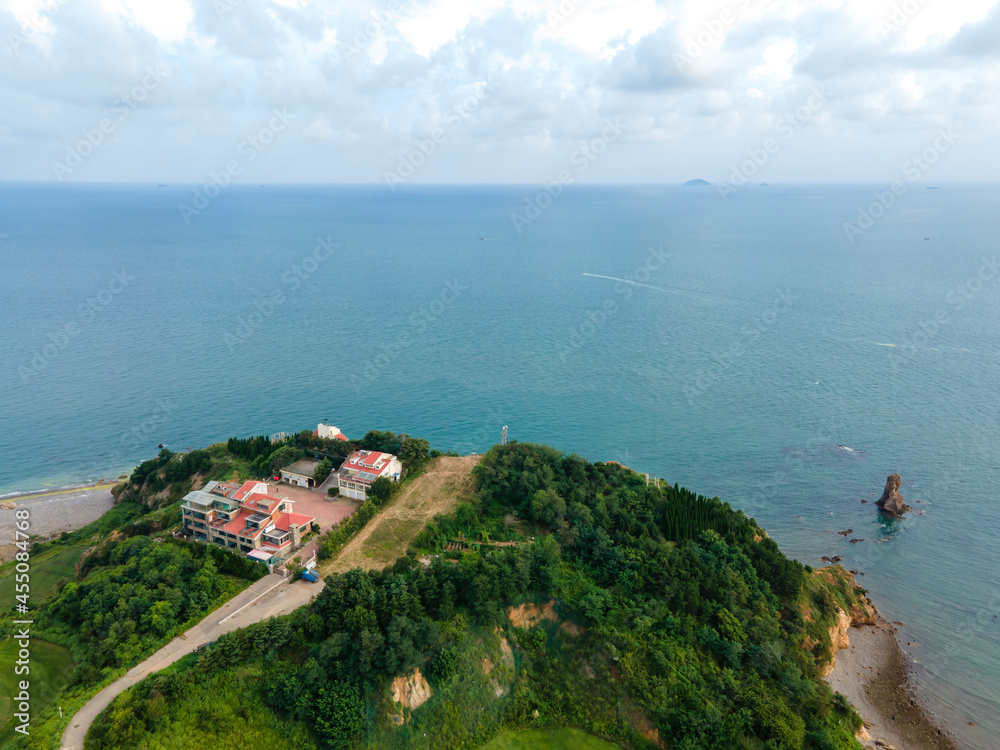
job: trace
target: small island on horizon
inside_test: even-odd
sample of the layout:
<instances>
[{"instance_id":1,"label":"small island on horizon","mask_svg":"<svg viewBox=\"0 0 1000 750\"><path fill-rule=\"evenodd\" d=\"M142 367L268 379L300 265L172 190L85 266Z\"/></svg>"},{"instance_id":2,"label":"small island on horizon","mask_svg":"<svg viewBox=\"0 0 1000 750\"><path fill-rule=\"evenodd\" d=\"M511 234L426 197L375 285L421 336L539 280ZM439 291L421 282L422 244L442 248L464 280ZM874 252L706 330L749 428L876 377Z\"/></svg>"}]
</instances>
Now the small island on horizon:
<instances>
[{"instance_id":1,"label":"small island on horizon","mask_svg":"<svg viewBox=\"0 0 1000 750\"><path fill-rule=\"evenodd\" d=\"M688 181L683 184L684 187L697 187L710 186L709 182L705 180L700 178L696 178Z\"/></svg>"}]
</instances>

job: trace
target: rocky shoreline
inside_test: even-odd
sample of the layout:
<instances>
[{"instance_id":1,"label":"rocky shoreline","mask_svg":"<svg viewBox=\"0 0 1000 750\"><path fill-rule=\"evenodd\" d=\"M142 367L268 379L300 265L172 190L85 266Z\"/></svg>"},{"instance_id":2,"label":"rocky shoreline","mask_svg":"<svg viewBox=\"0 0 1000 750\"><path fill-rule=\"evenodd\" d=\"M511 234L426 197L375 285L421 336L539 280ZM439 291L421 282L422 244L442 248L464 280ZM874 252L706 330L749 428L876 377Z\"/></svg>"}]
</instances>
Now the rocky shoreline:
<instances>
[{"instance_id":1,"label":"rocky shoreline","mask_svg":"<svg viewBox=\"0 0 1000 750\"><path fill-rule=\"evenodd\" d=\"M864 747L903 750L962 750L963 746L937 726L930 715L917 699L910 666L897 641L895 626L878 616L874 625L851 627L848 631L849 645L837 652L835 666L826 678L831 687L845 696L866 721L859 739Z\"/></svg>"}]
</instances>

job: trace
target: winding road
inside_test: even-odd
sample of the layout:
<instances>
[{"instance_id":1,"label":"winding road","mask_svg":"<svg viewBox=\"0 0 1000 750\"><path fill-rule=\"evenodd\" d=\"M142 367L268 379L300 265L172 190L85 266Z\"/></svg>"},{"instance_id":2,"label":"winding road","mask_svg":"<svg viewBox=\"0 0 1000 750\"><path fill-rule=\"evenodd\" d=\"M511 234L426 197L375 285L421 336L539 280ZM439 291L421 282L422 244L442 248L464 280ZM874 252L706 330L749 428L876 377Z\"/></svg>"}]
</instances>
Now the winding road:
<instances>
[{"instance_id":1,"label":"winding road","mask_svg":"<svg viewBox=\"0 0 1000 750\"><path fill-rule=\"evenodd\" d=\"M272 574L258 581L129 671L122 677L102 690L73 715L62 739L61 750L83 750L85 737L93 721L117 696L149 675L174 663L201 645L215 640L221 635L271 617L289 613L306 604L323 588L323 581L313 584L300 580L289 584L283 576Z\"/></svg>"}]
</instances>

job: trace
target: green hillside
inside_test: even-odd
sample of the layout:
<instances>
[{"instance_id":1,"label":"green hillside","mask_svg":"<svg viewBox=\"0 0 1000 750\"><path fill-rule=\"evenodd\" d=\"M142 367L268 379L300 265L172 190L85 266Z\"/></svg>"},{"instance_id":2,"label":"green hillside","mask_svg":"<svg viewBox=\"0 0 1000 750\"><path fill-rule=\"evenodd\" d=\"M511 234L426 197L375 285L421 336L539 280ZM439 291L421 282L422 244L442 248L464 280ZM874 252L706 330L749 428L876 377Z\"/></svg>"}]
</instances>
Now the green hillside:
<instances>
[{"instance_id":1,"label":"green hillside","mask_svg":"<svg viewBox=\"0 0 1000 750\"><path fill-rule=\"evenodd\" d=\"M238 746L240 740L265 737L272 747L363 748L517 748L517 729L575 728L624 748L836 750L859 747L854 737L861 720L819 677L837 610L857 608L862 594L843 576L818 577L785 556L752 519L722 503L675 487L650 487L641 476L615 464L593 464L547 447L516 443L492 449L476 469L476 496L447 517L438 517L390 569L329 576L326 588L309 608L224 636L198 660L151 678L121 696L92 727L87 748L183 748L210 729L218 747Z\"/></svg>"}]
</instances>

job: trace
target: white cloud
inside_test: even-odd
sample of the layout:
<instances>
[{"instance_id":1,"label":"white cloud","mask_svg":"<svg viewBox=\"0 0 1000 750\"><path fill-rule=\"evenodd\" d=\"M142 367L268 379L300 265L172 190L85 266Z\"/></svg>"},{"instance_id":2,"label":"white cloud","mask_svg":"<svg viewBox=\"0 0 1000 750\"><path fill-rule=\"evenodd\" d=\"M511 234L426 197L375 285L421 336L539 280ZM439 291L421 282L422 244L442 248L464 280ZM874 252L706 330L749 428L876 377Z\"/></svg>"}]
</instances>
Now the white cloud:
<instances>
[{"instance_id":1,"label":"white cloud","mask_svg":"<svg viewBox=\"0 0 1000 750\"><path fill-rule=\"evenodd\" d=\"M116 143L151 144L141 151L110 143L74 174L73 179L197 180L277 107L286 107L297 117L266 163L270 171L247 179L378 181L386 159L445 122L456 102L487 83L496 88L449 136L424 174L455 181L484 180L488 164L497 179L530 179L541 163L569 154L609 116L622 117L630 128L604 160L621 159L621 179L677 179L662 170L662 149L683 150L685 161L717 159L719 143L755 143L783 113L798 107L814 85L830 91L829 103L810 125L811 138L825 139L834 151L848 142L856 160L843 171L870 180L887 134L927 132L949 121L962 125L967 144L984 152L967 164L995 163L1000 103L1000 4L995 0L709 0L547 0L379 0L374 4L351 0L63 0L56 13L37 15L56 0L0 0L0 136L0 179L49 179L49 162L143 77L146 66L165 64L175 73L122 123ZM813 175L812 165L801 162L801 175ZM794 173L791 154L782 163ZM794 158L810 159L804 148Z\"/></svg>"}]
</instances>

